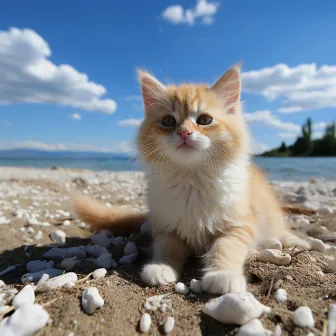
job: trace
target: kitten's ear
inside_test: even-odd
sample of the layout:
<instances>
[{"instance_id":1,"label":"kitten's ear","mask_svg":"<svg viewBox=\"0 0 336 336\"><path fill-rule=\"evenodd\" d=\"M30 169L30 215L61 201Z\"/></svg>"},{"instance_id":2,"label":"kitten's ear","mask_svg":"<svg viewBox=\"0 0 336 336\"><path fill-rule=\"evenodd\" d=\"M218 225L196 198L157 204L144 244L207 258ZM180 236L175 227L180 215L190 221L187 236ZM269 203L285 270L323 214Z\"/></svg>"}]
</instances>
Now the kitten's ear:
<instances>
[{"instance_id":1,"label":"kitten's ear","mask_svg":"<svg viewBox=\"0 0 336 336\"><path fill-rule=\"evenodd\" d=\"M140 81L143 98L144 104L146 109L152 105L159 103L166 99L166 87L154 77L147 72L142 70L137 70L139 81Z\"/></svg>"},{"instance_id":2,"label":"kitten's ear","mask_svg":"<svg viewBox=\"0 0 336 336\"><path fill-rule=\"evenodd\" d=\"M241 65L235 65L219 78L216 82L211 88L223 102L228 109L229 113L233 113L235 111L234 106L239 102L241 93Z\"/></svg>"}]
</instances>

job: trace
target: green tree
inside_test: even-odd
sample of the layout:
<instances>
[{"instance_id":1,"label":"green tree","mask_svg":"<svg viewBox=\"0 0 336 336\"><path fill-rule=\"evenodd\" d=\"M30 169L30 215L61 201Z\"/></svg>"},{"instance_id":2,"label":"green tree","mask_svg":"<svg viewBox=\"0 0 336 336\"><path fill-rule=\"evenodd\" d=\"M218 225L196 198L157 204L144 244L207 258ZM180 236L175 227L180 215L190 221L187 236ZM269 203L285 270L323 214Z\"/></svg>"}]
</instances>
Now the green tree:
<instances>
[{"instance_id":1,"label":"green tree","mask_svg":"<svg viewBox=\"0 0 336 336\"><path fill-rule=\"evenodd\" d=\"M287 148L286 144L284 143L286 142L282 142L282 143L279 149L279 152L283 152L281 153L286 152Z\"/></svg>"},{"instance_id":2,"label":"green tree","mask_svg":"<svg viewBox=\"0 0 336 336\"><path fill-rule=\"evenodd\" d=\"M308 156L311 154L312 148L312 122L311 118L308 118L306 122L302 127L302 136L298 137L296 141L293 145L292 152L292 156Z\"/></svg>"}]
</instances>

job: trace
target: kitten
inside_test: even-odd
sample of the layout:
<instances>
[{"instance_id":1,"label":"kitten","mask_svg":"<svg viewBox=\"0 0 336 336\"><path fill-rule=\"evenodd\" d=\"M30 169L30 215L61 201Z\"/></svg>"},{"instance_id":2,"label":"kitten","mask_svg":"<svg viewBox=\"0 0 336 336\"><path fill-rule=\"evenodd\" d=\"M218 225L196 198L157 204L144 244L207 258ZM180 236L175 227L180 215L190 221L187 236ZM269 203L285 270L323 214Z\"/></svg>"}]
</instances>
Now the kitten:
<instances>
[{"instance_id":1,"label":"kitten","mask_svg":"<svg viewBox=\"0 0 336 336\"><path fill-rule=\"evenodd\" d=\"M239 66L234 66L221 77L213 86L188 84L165 86L147 72L138 71L145 109L145 118L138 133L138 145L142 158L148 165L148 198L149 212L148 217L152 225L153 243L153 259L142 270L142 280L151 285L162 285L177 281L187 259L193 254L204 255L205 268L202 283L203 290L212 293L240 292L246 290L246 283L243 271L244 262L250 250L266 241L279 241L286 246L300 246L307 249L309 245L289 231L278 200L261 172L250 162L249 149L250 141L240 102L241 86L241 72ZM108 209L96 202L80 196L75 203L77 212L81 218L97 228L123 229L131 231L139 229L148 214L132 213L123 209Z\"/></svg>"}]
</instances>

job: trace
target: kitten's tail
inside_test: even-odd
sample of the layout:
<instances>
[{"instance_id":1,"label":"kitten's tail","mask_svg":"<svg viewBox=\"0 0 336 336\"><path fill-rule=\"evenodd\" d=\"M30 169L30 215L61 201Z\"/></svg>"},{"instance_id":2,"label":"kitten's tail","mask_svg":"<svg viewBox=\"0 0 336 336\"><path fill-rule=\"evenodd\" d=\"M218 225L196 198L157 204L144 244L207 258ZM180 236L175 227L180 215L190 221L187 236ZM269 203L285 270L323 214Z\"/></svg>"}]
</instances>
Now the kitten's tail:
<instances>
[{"instance_id":1,"label":"kitten's tail","mask_svg":"<svg viewBox=\"0 0 336 336\"><path fill-rule=\"evenodd\" d=\"M108 229L114 232L125 234L129 234L135 232L140 232L141 226L147 219L147 213L135 212L129 209L117 207L109 208L97 201L81 194L76 194L73 198L74 211L81 220L91 225L96 230Z\"/></svg>"}]
</instances>

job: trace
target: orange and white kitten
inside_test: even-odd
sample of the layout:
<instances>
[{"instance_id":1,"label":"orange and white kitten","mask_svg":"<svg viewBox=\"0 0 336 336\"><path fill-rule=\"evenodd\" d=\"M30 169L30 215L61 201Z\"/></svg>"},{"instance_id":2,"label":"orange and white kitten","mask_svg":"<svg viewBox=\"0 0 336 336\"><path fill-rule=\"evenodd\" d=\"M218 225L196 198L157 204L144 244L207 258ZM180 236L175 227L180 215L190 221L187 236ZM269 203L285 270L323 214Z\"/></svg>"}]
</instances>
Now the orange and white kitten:
<instances>
[{"instance_id":1,"label":"orange and white kitten","mask_svg":"<svg viewBox=\"0 0 336 336\"><path fill-rule=\"evenodd\" d=\"M142 269L142 279L150 285L166 284L177 281L187 259L192 255L204 255L205 268L202 283L203 290L212 293L240 292L246 290L246 283L243 271L243 266L249 251L257 245L272 241L279 241L286 246L297 245L307 249L309 245L289 231L279 203L272 190L261 172L250 162L249 149L249 137L240 102L241 83L239 66L234 66L220 78L213 86L188 84L165 86L147 72L139 71L145 110L145 117L138 134L138 145L142 157L148 165L148 218L152 225L153 241L153 259ZM79 197L76 203L77 212L81 218L100 228L120 229L124 224L126 228L134 229L142 224L146 214L131 213L121 209L107 209L94 201Z\"/></svg>"}]
</instances>

